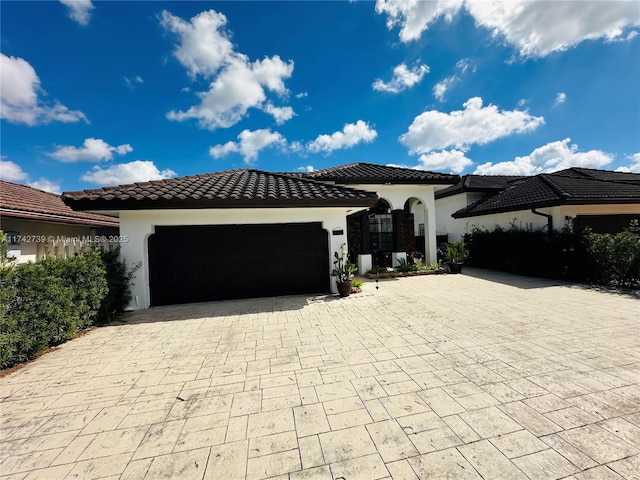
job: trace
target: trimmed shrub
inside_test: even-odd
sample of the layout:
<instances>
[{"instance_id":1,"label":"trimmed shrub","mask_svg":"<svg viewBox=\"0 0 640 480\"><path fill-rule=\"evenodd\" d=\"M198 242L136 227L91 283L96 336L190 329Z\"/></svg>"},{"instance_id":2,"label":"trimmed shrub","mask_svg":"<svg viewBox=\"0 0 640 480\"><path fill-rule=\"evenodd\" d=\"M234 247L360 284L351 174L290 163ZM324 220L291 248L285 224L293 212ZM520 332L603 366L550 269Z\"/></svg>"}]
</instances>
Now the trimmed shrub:
<instances>
[{"instance_id":1,"label":"trimmed shrub","mask_svg":"<svg viewBox=\"0 0 640 480\"><path fill-rule=\"evenodd\" d=\"M628 288L640 288L640 229L636 220L630 226L622 232L615 235L606 233L599 234L586 230L580 239L577 257L577 261L581 278L594 283L616 285Z\"/></svg>"},{"instance_id":2,"label":"trimmed shrub","mask_svg":"<svg viewBox=\"0 0 640 480\"><path fill-rule=\"evenodd\" d=\"M575 233L568 229L556 231L550 237L544 229L520 228L512 225L508 230L496 227L493 231L476 229L466 238L470 251L471 265L524 275L589 282L604 285L610 285L628 288L640 288L640 229L637 222L632 222L631 226L618 234L598 234L587 231Z\"/></svg>"},{"instance_id":3,"label":"trimmed shrub","mask_svg":"<svg viewBox=\"0 0 640 480\"><path fill-rule=\"evenodd\" d=\"M108 290L100 305L98 313L98 323L102 324L110 322L116 316L124 312L124 310L130 303L132 296L131 289L133 276L139 267L140 269L140 264L135 265L132 269L128 269L124 260L120 260L120 246L113 250L101 252L101 259L106 272L106 278L108 286Z\"/></svg>"},{"instance_id":4,"label":"trimmed shrub","mask_svg":"<svg viewBox=\"0 0 640 480\"><path fill-rule=\"evenodd\" d=\"M135 269L129 270L119 258L119 251L102 252L95 247L68 259L49 258L39 262L22 264L0 268L0 368L5 368L30 359L46 348L57 345L74 337L82 330L94 324L108 322L126 307L131 298L130 283Z\"/></svg>"},{"instance_id":5,"label":"trimmed shrub","mask_svg":"<svg viewBox=\"0 0 640 480\"><path fill-rule=\"evenodd\" d=\"M59 344L77 331L77 315L73 301L74 291L61 277L53 275L50 270L53 262L24 264L10 269L3 269L3 290L8 301L3 309L1 341L3 354L8 352L9 356L0 358L0 364L3 368L32 358L40 351L50 346Z\"/></svg>"}]
</instances>

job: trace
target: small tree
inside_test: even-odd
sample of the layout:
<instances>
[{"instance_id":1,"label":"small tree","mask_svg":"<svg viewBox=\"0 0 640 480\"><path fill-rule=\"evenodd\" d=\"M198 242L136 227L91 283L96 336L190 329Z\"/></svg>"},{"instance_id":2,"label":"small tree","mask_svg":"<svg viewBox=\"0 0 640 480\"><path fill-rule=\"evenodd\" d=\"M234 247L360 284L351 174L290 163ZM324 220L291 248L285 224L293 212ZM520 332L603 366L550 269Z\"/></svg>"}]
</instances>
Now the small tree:
<instances>
[{"instance_id":1,"label":"small tree","mask_svg":"<svg viewBox=\"0 0 640 480\"><path fill-rule=\"evenodd\" d=\"M118 247L110 251L101 251L101 256L106 272L106 276L108 287L108 291L104 297L100 306L98 314L98 322L103 323L107 323L112 320L115 316L122 313L129 304L132 298L131 286L133 277L142 264L138 263L130 269L126 265L125 261L120 259L120 253L121 249L119 245Z\"/></svg>"}]
</instances>

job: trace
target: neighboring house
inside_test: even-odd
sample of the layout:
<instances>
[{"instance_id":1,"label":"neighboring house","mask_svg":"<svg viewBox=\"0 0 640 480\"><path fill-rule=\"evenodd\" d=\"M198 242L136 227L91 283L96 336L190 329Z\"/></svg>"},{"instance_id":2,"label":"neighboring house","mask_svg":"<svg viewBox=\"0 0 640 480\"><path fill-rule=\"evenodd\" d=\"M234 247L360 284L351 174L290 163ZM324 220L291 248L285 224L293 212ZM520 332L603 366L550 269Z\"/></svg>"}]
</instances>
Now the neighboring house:
<instances>
[{"instance_id":1,"label":"neighboring house","mask_svg":"<svg viewBox=\"0 0 640 480\"><path fill-rule=\"evenodd\" d=\"M442 210L441 215L450 214L454 220L452 229L459 233L463 225L492 229L497 225L506 228L513 224L519 227L545 228L549 230L560 230L566 226L572 226L579 230L589 226L596 232L619 232L634 219L640 219L640 174L618 172L580 168L570 168L558 172L514 179L506 182L505 186L496 193L486 193L484 197L461 208L455 206L444 212L446 197L437 200L437 208Z\"/></svg>"},{"instance_id":2,"label":"neighboring house","mask_svg":"<svg viewBox=\"0 0 640 480\"><path fill-rule=\"evenodd\" d=\"M117 218L94 214L74 211L61 200L60 196L27 186L0 180L0 229L6 234L8 242L8 255L16 258L19 263L40 260L47 256L65 257L72 255L97 236L104 236L108 239L112 236L117 236L119 223Z\"/></svg>"},{"instance_id":3,"label":"neighboring house","mask_svg":"<svg viewBox=\"0 0 640 480\"><path fill-rule=\"evenodd\" d=\"M453 213L481 200L488 198L505 189L512 182L526 178L522 176L479 175L469 174L462 177L455 185L435 193L436 215L436 224L438 244L461 240L466 233L470 233L471 225L469 221L452 218Z\"/></svg>"},{"instance_id":4,"label":"neighboring house","mask_svg":"<svg viewBox=\"0 0 640 480\"><path fill-rule=\"evenodd\" d=\"M337 291L330 275L334 253L346 243L351 254L358 257L361 269L371 265L373 255L383 251L396 259L404 255L407 247L419 248L415 241L424 228L422 248L430 261L435 261L435 215L434 192L458 181L459 176L358 163L309 173L274 173L247 169L221 172L91 190L63 193L64 202L76 210L101 212L119 216L121 233L129 241L122 244L122 256L129 265L142 263L134 281L132 308L145 308L149 306L210 300Z\"/></svg>"}]
</instances>

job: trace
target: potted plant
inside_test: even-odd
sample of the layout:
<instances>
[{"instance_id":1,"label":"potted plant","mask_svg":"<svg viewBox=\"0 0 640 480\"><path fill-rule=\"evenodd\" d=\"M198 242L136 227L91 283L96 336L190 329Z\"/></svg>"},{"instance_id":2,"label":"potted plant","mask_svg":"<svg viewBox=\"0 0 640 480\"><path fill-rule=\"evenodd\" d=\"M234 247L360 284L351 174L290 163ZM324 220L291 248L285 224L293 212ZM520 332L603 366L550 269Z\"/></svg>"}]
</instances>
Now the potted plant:
<instances>
[{"instance_id":1,"label":"potted plant","mask_svg":"<svg viewBox=\"0 0 640 480\"><path fill-rule=\"evenodd\" d=\"M414 264L418 266L422 264L422 259L423 257L422 252L418 251L414 251L409 254L409 258L412 259Z\"/></svg>"},{"instance_id":2,"label":"potted plant","mask_svg":"<svg viewBox=\"0 0 640 480\"><path fill-rule=\"evenodd\" d=\"M462 271L463 263L468 258L469 253L463 241L457 241L447 245L445 256L445 270L449 273L459 273Z\"/></svg>"},{"instance_id":3,"label":"potted plant","mask_svg":"<svg viewBox=\"0 0 640 480\"><path fill-rule=\"evenodd\" d=\"M345 244L342 243L340 255L338 252L334 252L334 256L335 260L333 262L334 267L331 273L331 275L336 277L336 284L340 297L346 297L350 295L352 288L352 279L356 270L355 266L350 263L347 258L347 253L345 248Z\"/></svg>"}]
</instances>

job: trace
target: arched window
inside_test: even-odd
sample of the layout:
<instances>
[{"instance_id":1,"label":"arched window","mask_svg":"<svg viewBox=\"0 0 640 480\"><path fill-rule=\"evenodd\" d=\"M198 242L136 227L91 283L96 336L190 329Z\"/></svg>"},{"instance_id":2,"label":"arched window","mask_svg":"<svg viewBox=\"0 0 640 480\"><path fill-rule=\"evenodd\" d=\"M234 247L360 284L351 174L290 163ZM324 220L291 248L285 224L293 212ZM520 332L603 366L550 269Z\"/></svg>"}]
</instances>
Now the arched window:
<instances>
[{"instance_id":1,"label":"arched window","mask_svg":"<svg viewBox=\"0 0 640 480\"><path fill-rule=\"evenodd\" d=\"M369 244L371 253L388 252L394 251L393 238L393 219L390 206L385 200L381 199L369 210L368 220L369 220Z\"/></svg>"}]
</instances>

